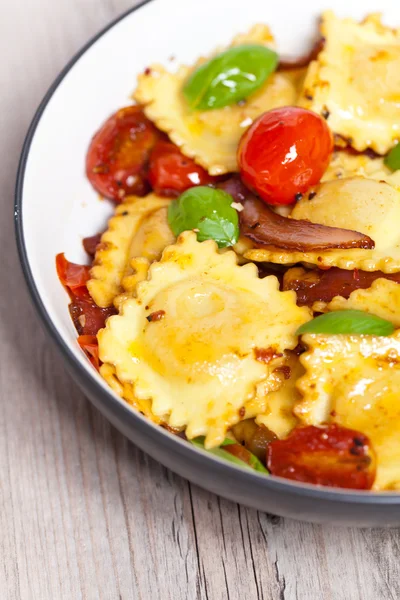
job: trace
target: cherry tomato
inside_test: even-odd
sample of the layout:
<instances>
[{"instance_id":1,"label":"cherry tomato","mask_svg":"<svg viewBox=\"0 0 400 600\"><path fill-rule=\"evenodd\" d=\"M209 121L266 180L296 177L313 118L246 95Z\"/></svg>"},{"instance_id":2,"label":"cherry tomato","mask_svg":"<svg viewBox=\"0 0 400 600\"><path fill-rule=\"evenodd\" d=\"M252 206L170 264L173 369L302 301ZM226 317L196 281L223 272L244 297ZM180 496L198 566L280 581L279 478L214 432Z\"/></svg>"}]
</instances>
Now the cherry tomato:
<instances>
[{"instance_id":1,"label":"cherry tomato","mask_svg":"<svg viewBox=\"0 0 400 600\"><path fill-rule=\"evenodd\" d=\"M146 175L150 153L156 142L162 135L145 116L140 106L129 106L119 110L106 121L92 139L88 151L86 159L86 174L93 187L103 196L120 202L127 194L144 195L148 190Z\"/></svg>"},{"instance_id":2,"label":"cherry tomato","mask_svg":"<svg viewBox=\"0 0 400 600\"><path fill-rule=\"evenodd\" d=\"M283 205L292 203L311 186L319 182L329 163L333 147L333 137L324 119L315 113L302 108L289 106L272 110L261 115L243 135L238 147L238 161L243 182L252 189L267 203L273 205Z\"/></svg>"},{"instance_id":3,"label":"cherry tomato","mask_svg":"<svg viewBox=\"0 0 400 600\"><path fill-rule=\"evenodd\" d=\"M61 253L56 256L56 267L58 276L62 284L72 290L85 285L90 276L90 266L72 263L68 261L63 253Z\"/></svg>"},{"instance_id":4,"label":"cherry tomato","mask_svg":"<svg viewBox=\"0 0 400 600\"><path fill-rule=\"evenodd\" d=\"M85 353L94 367L99 371L100 364L98 348L98 344L97 337L92 335L80 335L77 340L79 345Z\"/></svg>"},{"instance_id":5,"label":"cherry tomato","mask_svg":"<svg viewBox=\"0 0 400 600\"><path fill-rule=\"evenodd\" d=\"M188 158L181 153L178 147L169 142L159 141L154 148L150 157L149 178L150 183L155 192L159 194L170 195L177 195L191 187L198 185L205 185L212 182L213 178L200 166L195 163L192 159Z\"/></svg>"},{"instance_id":6,"label":"cherry tomato","mask_svg":"<svg viewBox=\"0 0 400 600\"><path fill-rule=\"evenodd\" d=\"M324 427L309 426L296 428L286 439L273 441L267 447L267 467L272 474L298 481L343 488L360 489L371 489L375 476L375 456L368 437L357 431L346 428L335 424Z\"/></svg>"}]
</instances>

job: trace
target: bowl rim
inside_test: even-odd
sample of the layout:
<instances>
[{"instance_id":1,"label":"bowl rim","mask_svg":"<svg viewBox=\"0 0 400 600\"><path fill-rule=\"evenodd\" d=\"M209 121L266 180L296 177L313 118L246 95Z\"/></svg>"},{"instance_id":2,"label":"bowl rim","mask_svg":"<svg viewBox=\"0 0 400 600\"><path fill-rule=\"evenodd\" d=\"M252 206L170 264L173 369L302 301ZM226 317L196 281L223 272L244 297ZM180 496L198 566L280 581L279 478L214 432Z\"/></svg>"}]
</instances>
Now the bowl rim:
<instances>
[{"instance_id":1,"label":"bowl rim","mask_svg":"<svg viewBox=\"0 0 400 600\"><path fill-rule=\"evenodd\" d=\"M130 8L114 19L93 36L75 53L50 86L35 112L24 140L17 170L14 206L14 223L18 254L24 277L31 299L45 329L66 360L72 374L77 375L79 380L86 382L87 388L93 390L103 405L108 407L119 419L138 421L143 428L148 429L149 437L162 439L165 447L176 451L180 445L180 451L185 454L188 461L196 462L214 473L215 477L233 476L244 486L254 485L267 493L270 488L277 492L292 494L317 500L327 500L342 503L351 503L389 505L400 505L400 492L377 492L340 489L296 482L275 476L267 477L256 472L240 468L219 458L201 451L161 427L156 426L123 402L118 403L110 391L102 388L97 381L87 373L75 356L72 350L56 328L37 289L30 266L24 235L22 213L24 180L26 167L31 145L37 128L49 102L60 84L82 56L107 32L133 13L154 0L142 0L140 3Z\"/></svg>"}]
</instances>

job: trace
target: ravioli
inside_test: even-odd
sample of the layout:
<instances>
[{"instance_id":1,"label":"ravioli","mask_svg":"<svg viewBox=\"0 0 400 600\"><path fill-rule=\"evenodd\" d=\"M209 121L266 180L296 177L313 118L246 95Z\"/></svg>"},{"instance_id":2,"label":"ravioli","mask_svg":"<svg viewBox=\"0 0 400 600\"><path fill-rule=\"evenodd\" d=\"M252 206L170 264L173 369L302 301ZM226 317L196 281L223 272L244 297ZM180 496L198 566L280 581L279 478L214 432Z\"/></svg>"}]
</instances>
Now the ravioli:
<instances>
[{"instance_id":1,"label":"ravioli","mask_svg":"<svg viewBox=\"0 0 400 600\"><path fill-rule=\"evenodd\" d=\"M118 310L123 302L130 297L135 295L138 283L145 280L147 277L149 269L151 263L148 258L142 257L139 257L131 259L129 267L130 267L130 273L123 277L121 281L121 285L124 291L116 296L113 302L116 309Z\"/></svg>"},{"instance_id":2,"label":"ravioli","mask_svg":"<svg viewBox=\"0 0 400 600\"><path fill-rule=\"evenodd\" d=\"M378 14L369 15L362 23L358 23L349 18L341 19L328 10L322 17L321 33L325 40L325 47L320 53L317 61L313 61L309 66L299 104L328 118L328 123L333 132L343 138L354 148L360 151L371 148L379 154L386 154L400 137L400 124L398 116L400 105L400 31L383 26Z\"/></svg>"},{"instance_id":3,"label":"ravioli","mask_svg":"<svg viewBox=\"0 0 400 600\"><path fill-rule=\"evenodd\" d=\"M162 419L156 417L151 410L151 403L149 400L145 399L140 400L135 396L132 384L127 382L121 384L116 375L116 370L114 366L109 364L104 364L100 366L100 373L111 389L125 400L134 408L143 414L148 418L157 424L163 424Z\"/></svg>"},{"instance_id":4,"label":"ravioli","mask_svg":"<svg viewBox=\"0 0 400 600\"><path fill-rule=\"evenodd\" d=\"M303 397L296 407L295 412L302 423L316 425L328 422L333 422L360 431L369 437L377 455L377 473L373 489L378 490L400 489L400 405L398 392L400 384L400 330L388 337L308 334L302 338L310 349L301 356L300 360L306 370L306 374L299 380L297 386Z\"/></svg>"},{"instance_id":5,"label":"ravioli","mask_svg":"<svg viewBox=\"0 0 400 600\"><path fill-rule=\"evenodd\" d=\"M370 288L356 290L351 293L348 299L340 296L335 297L327 304L319 302L312 307L319 312L328 312L351 309L364 311L378 316L391 322L398 328L400 327L400 284L383 278L380 278L373 282Z\"/></svg>"},{"instance_id":6,"label":"ravioli","mask_svg":"<svg viewBox=\"0 0 400 600\"><path fill-rule=\"evenodd\" d=\"M296 388L296 384L299 377L303 375L305 371L299 360L299 357L294 353L288 353L287 363L282 367L277 368L283 378L283 384L277 391L269 393L266 397L266 409L262 414L258 414L255 422L259 425L264 425L273 432L275 433L278 438L285 438L297 424L298 420L293 411L294 407L299 401L301 397Z\"/></svg>"},{"instance_id":7,"label":"ravioli","mask_svg":"<svg viewBox=\"0 0 400 600\"><path fill-rule=\"evenodd\" d=\"M321 180L323 182L337 179L341 179L356 176L360 176L378 181L384 181L400 190L400 170L393 171L384 165L384 159L378 156L372 157L365 154L353 154L346 151L338 150L333 153L331 161Z\"/></svg>"},{"instance_id":8,"label":"ravioli","mask_svg":"<svg viewBox=\"0 0 400 600\"><path fill-rule=\"evenodd\" d=\"M115 215L110 219L107 231L101 236L101 243L95 255L94 264L91 270L91 278L87 283L88 290L97 305L104 308L112 305L115 297L125 289L130 291L132 287L129 277L134 273L130 263L131 259L135 257L143 257L148 260L152 261L159 258L163 249L175 240L167 222L166 208L170 201L154 194L150 194L143 198L129 197L116 208ZM124 277L128 277L125 288L124 283Z\"/></svg>"},{"instance_id":9,"label":"ravioli","mask_svg":"<svg viewBox=\"0 0 400 600\"><path fill-rule=\"evenodd\" d=\"M252 249L245 252L244 257L249 260L282 264L309 263L324 268L336 266L346 270L360 269L366 271L381 271L385 273L400 272L400 231L398 225L400 221L400 191L385 183L358 177L344 179L326 182L319 186L314 197L307 195L296 204L291 214L291 218L302 219L325 225L359 231L371 237L375 243L375 249L336 249L324 251L294 252L276 249Z\"/></svg>"},{"instance_id":10,"label":"ravioli","mask_svg":"<svg viewBox=\"0 0 400 600\"><path fill-rule=\"evenodd\" d=\"M299 94L306 69L274 73L268 79L264 86L241 103L210 111L191 111L182 95L182 88L187 78L199 65L204 63L207 59L202 58L193 67L181 66L176 73L168 72L162 65L153 65L138 77L138 85L134 95L134 100L143 105L146 116L155 123L157 127L168 134L170 138L186 156L192 158L212 175L219 175L230 172L238 171L236 155L239 141L243 133L259 115L275 107L295 104ZM237 36L232 42L232 46L249 43L256 43L272 47L273 38L268 27L264 25L256 25L248 33Z\"/></svg>"},{"instance_id":11,"label":"ravioli","mask_svg":"<svg viewBox=\"0 0 400 600\"><path fill-rule=\"evenodd\" d=\"M186 428L186 436L191 439L201 435L206 436L206 448L216 446L222 442L228 429L239 420L261 412L265 406L265 396L282 384L273 369L284 362L283 351L296 347L298 326L310 319L310 310L296 306L294 292L280 292L278 280L272 276L259 280L255 264L238 266L235 252L219 253L216 243L210 240L199 244L193 232L184 232L175 244L164 249L161 260L150 265L147 280L138 284L135 297L129 298L121 304L119 315L109 318L105 328L98 333L100 359L106 364L114 366L120 384L132 384L135 396L139 401L150 400L152 415L174 428Z\"/></svg>"}]
</instances>

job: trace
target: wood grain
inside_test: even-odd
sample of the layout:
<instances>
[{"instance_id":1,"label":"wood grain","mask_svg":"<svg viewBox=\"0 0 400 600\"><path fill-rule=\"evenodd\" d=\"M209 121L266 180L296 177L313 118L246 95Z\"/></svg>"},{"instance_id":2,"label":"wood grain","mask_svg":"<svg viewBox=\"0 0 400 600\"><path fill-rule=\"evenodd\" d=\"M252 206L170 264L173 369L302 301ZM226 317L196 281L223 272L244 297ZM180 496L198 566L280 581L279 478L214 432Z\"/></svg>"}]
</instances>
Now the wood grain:
<instances>
[{"instance_id":1,"label":"wood grain","mask_svg":"<svg viewBox=\"0 0 400 600\"><path fill-rule=\"evenodd\" d=\"M0 599L13 600L105 599L178 600L383 600L400 598L400 561L399 530L354 530L310 525L257 513L216 497L189 484L146 457L118 433L89 404L66 373L61 360L47 340L30 305L16 257L11 220L16 167L24 135L37 104L63 65L92 34L131 5L131 0L30 0L3 3L0 24L0 143L1 147L0 176L1 193L0 326Z\"/></svg>"}]
</instances>

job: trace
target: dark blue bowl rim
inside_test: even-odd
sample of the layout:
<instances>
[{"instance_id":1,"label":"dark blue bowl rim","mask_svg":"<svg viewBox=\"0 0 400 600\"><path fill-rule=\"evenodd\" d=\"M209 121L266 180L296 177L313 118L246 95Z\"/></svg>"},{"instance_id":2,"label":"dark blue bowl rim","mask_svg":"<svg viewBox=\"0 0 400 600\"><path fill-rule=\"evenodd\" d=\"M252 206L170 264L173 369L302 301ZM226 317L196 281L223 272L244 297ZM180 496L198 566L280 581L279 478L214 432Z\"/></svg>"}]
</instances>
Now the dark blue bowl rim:
<instances>
[{"instance_id":1,"label":"dark blue bowl rim","mask_svg":"<svg viewBox=\"0 0 400 600\"><path fill-rule=\"evenodd\" d=\"M18 167L15 192L14 217L17 247L20 261L25 279L31 298L45 328L65 358L71 371L76 374L78 379L85 381L86 387L99 397L102 403L116 415L116 419L121 422L131 421L137 427L143 428L155 444L162 435L164 447L176 450L179 444L181 454L186 454L187 462L193 461L212 471L215 477L235 476L243 487L253 486L256 495L258 490L266 492L270 489L275 491L322 501L327 500L344 504L349 503L388 505L400 505L400 494L388 492L383 493L348 491L302 484L275 477L267 477L241 469L198 450L160 427L156 427L126 405L117 402L111 393L103 389L94 378L90 377L61 336L52 321L41 298L35 283L30 266L24 236L22 217L23 187L26 167L31 145L36 129L45 110L54 93L65 77L84 53L108 31L124 19L153 0L144 0L137 5L129 9L111 22L84 45L72 58L60 73L50 87L41 102L33 118L24 141Z\"/></svg>"}]
</instances>

